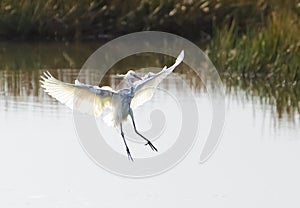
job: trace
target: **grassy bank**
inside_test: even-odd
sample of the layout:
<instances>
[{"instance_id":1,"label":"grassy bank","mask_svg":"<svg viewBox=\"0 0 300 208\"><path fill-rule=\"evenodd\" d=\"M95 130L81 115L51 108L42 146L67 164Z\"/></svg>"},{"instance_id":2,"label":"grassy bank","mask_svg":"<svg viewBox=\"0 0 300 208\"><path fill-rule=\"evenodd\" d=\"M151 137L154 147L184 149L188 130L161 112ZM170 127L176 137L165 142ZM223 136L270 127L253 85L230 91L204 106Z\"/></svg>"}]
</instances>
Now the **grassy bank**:
<instances>
[{"instance_id":1,"label":"grassy bank","mask_svg":"<svg viewBox=\"0 0 300 208\"><path fill-rule=\"evenodd\" d=\"M298 15L290 11L282 11L271 13L265 20L262 26L255 26L246 27L246 32L240 33L235 20L232 21L230 25L226 25L220 29L216 29L214 37L210 43L209 43L208 54L210 54L212 60L220 71L232 77L238 76L245 78L256 78L263 77L271 80L275 78L279 81L287 81L291 83L300 79L299 63L300 59L300 23Z\"/></svg>"},{"instance_id":2,"label":"grassy bank","mask_svg":"<svg viewBox=\"0 0 300 208\"><path fill-rule=\"evenodd\" d=\"M295 12L300 12L295 1L289 0L285 1L281 0L266 1L238 0L131 0L84 0L80 1L64 0L47 0L43 1L35 0L2 0L0 3L0 38L6 39L94 39L106 37L107 38L136 31L147 30L160 30L175 33L189 38L196 39L202 38L207 39L212 35L213 29L213 25L219 27L224 24L228 24L233 19L239 20L236 23L241 30L245 30L247 25L260 25L275 7L291 9Z\"/></svg>"}]
</instances>

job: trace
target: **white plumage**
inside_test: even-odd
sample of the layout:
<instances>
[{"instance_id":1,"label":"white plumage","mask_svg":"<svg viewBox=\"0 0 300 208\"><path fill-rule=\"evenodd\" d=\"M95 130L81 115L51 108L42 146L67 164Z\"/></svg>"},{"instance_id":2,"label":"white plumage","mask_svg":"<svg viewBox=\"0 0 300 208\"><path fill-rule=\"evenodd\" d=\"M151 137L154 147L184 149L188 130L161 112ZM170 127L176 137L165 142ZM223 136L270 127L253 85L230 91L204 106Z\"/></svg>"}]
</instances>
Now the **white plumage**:
<instances>
[{"instance_id":1,"label":"white plumage","mask_svg":"<svg viewBox=\"0 0 300 208\"><path fill-rule=\"evenodd\" d=\"M45 92L70 108L74 110L78 110L83 113L87 113L93 116L99 117L104 111L107 114L102 117L106 124L115 126L116 127L120 126L123 139L126 146L128 156L132 161L132 158L125 140L122 128L122 122L126 120L129 114L131 116L136 133L146 140L149 145L153 150L157 150L148 139L143 136L136 130L133 114L133 110L150 100L153 97L155 89L163 79L169 75L182 61L184 57L184 51L182 51L177 58L175 63L171 66L169 68L165 67L158 73L149 73L141 78L134 71L130 70L124 75L120 75L126 80L129 87L116 91L107 86L103 87L88 85L75 80L75 84L71 84L60 81L53 77L49 72L45 72L43 77L41 75L41 82ZM134 82L135 79L139 80Z\"/></svg>"}]
</instances>

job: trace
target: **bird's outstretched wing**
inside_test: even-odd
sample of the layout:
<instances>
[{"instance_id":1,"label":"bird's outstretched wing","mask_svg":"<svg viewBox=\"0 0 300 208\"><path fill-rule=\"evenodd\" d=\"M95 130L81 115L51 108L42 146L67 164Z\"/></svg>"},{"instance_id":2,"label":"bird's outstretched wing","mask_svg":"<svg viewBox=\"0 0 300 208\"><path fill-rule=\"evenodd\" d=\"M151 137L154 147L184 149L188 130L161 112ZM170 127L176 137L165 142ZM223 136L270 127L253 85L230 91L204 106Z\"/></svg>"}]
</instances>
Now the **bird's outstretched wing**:
<instances>
[{"instance_id":1,"label":"bird's outstretched wing","mask_svg":"<svg viewBox=\"0 0 300 208\"><path fill-rule=\"evenodd\" d=\"M167 77L183 60L184 56L184 51L181 51L174 64L168 68L166 66L159 72L155 74L156 73L149 73L144 76L141 81L136 82L135 87L135 95L131 102L131 108L135 109L151 99L153 97L155 89L163 79Z\"/></svg>"},{"instance_id":2,"label":"bird's outstretched wing","mask_svg":"<svg viewBox=\"0 0 300 208\"><path fill-rule=\"evenodd\" d=\"M60 81L55 78L47 71L41 78L41 82L45 92L70 108L75 110L79 110L80 112L87 113L93 116L99 116L103 110L107 107L111 107L111 98L115 92L111 88L107 87L103 87L101 88L96 86L88 85L81 83L76 79L75 84L71 84Z\"/></svg>"}]
</instances>

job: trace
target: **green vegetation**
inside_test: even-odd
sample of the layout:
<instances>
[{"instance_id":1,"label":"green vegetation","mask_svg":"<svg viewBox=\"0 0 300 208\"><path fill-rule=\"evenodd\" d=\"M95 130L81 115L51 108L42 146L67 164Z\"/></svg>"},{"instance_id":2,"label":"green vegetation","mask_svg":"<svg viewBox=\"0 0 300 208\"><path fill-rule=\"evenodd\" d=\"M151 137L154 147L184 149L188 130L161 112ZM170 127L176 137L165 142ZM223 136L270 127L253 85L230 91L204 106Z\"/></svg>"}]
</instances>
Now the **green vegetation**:
<instances>
[{"instance_id":1,"label":"green vegetation","mask_svg":"<svg viewBox=\"0 0 300 208\"><path fill-rule=\"evenodd\" d=\"M159 30L171 32L195 39L208 37L212 35L213 29L213 24L217 27L229 23L233 19L237 20L237 24L240 29L245 29L247 25L257 26L262 24L265 18L269 16L273 11L283 7L287 10L292 10L296 13L300 13L296 1L290 0L285 1L281 0L266 1L266 0L255 1L251 0L125 0L83 0L79 1L65 0L47 0L43 1L35 0L1 0L0 5L0 37L3 39L60 39L91 39L114 36L131 32L145 30Z\"/></svg>"},{"instance_id":2,"label":"green vegetation","mask_svg":"<svg viewBox=\"0 0 300 208\"><path fill-rule=\"evenodd\" d=\"M233 18L229 24L225 24L220 28L216 28L213 38L209 44L207 51L214 64L220 72L229 90L237 87L246 91L253 96L260 96L261 102L271 104L276 104L277 111L280 117L286 113L291 115L296 111L300 112L300 27L299 14L297 8L292 9L287 2L287 5L281 5L273 6L271 11L268 16L263 17L259 23L245 25L243 29L238 25L238 19Z\"/></svg>"}]
</instances>

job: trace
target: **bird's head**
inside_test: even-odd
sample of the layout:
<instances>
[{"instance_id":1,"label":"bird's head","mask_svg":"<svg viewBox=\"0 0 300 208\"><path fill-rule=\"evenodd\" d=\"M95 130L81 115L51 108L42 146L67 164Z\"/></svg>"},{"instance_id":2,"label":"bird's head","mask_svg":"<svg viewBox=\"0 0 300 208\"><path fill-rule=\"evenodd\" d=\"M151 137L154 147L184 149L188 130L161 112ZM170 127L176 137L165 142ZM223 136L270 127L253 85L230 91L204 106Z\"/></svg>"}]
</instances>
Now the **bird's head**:
<instances>
[{"instance_id":1,"label":"bird's head","mask_svg":"<svg viewBox=\"0 0 300 208\"><path fill-rule=\"evenodd\" d=\"M142 78L137 75L135 71L131 70L129 70L126 74L122 75L122 74L117 76L122 77L129 81L134 81L134 79L142 80Z\"/></svg>"}]
</instances>

